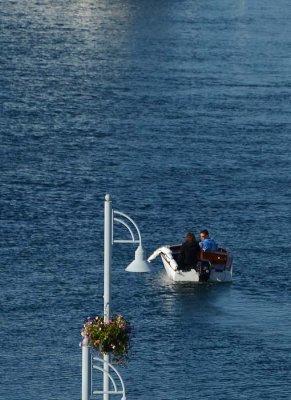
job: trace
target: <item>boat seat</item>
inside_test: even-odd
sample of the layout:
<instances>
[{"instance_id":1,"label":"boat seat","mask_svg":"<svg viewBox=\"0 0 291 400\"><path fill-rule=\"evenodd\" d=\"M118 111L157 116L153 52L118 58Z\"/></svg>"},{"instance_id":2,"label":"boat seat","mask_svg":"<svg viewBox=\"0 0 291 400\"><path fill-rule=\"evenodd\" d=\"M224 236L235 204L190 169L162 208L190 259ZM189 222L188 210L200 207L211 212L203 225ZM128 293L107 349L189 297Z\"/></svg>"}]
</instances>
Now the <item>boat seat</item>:
<instances>
[{"instance_id":1,"label":"boat seat","mask_svg":"<svg viewBox=\"0 0 291 400\"><path fill-rule=\"evenodd\" d=\"M202 260L206 260L210 262L212 263L210 264L226 264L227 260L227 253L224 251L209 252L205 252L201 251L200 258Z\"/></svg>"}]
</instances>

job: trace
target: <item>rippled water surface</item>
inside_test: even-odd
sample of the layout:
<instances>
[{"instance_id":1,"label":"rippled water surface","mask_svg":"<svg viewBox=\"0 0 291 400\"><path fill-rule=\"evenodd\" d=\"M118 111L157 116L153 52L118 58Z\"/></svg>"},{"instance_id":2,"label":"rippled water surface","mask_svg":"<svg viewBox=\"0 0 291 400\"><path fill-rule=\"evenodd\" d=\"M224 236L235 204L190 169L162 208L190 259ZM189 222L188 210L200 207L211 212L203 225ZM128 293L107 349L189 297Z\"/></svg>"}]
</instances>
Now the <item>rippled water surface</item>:
<instances>
[{"instance_id":1,"label":"rippled water surface","mask_svg":"<svg viewBox=\"0 0 291 400\"><path fill-rule=\"evenodd\" d=\"M76 400L81 398L81 369L80 330L85 317L103 312L103 201L105 193L112 193L113 207L130 215L139 225L148 254L160 245L181 242L187 230L208 229L219 244L232 250L235 262L234 282L230 285L174 284L167 279L159 260L154 263L155 271L151 276L135 276L122 271L132 258L134 247L114 244L112 284L112 311L124 313L135 329L132 358L126 369L121 369L129 400L256 399L291 399L290 232L291 168L290 164L291 44L291 3L286 0L255 1L243 0L202 1L44 0L8 1L1 8L1 151L0 322L0 397L6 400ZM126 231L116 225L115 236L124 238Z\"/></svg>"}]
</instances>

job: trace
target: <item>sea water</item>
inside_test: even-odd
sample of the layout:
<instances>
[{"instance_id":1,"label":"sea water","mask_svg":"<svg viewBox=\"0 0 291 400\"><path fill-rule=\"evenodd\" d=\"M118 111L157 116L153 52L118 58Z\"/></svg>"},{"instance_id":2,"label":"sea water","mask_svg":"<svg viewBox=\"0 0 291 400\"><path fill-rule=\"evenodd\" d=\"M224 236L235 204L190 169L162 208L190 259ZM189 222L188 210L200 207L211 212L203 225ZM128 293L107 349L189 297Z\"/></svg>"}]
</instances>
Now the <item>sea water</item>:
<instances>
[{"instance_id":1,"label":"sea water","mask_svg":"<svg viewBox=\"0 0 291 400\"><path fill-rule=\"evenodd\" d=\"M113 245L112 290L112 313L122 313L134 327L132 353L127 368L120 368L129 400L231 400L290 399L291 348L290 216L291 174L290 156L291 32L291 6L288 0L253 1L173 0L144 1L116 0L8 0L1 7L1 148L0 325L0 397L4 400L76 400L81 398L81 364L80 333L85 317L103 313L103 203L106 192L111 194L113 207L133 217L141 230L143 245L148 255L161 245L181 243L189 229L196 234L206 228L219 245L230 249L234 256L234 282L230 285L211 285L177 284L168 280L160 260L155 260L153 274L141 277L123 271L134 255L135 245ZM114 238L125 239L130 234L117 222L114 227Z\"/></svg>"}]
</instances>

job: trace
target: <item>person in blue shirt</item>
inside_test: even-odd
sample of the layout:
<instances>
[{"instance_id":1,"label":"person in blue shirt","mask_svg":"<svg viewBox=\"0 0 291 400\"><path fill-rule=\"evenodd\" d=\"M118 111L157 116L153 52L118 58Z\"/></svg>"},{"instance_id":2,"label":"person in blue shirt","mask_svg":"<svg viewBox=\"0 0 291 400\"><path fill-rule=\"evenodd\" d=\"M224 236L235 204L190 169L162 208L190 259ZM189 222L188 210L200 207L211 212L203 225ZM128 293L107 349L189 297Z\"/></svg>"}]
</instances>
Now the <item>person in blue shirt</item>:
<instances>
[{"instance_id":1,"label":"person in blue shirt","mask_svg":"<svg viewBox=\"0 0 291 400\"><path fill-rule=\"evenodd\" d=\"M203 251L208 252L217 251L218 249L218 247L215 241L209 237L209 232L205 229L200 232L200 239L201 241L199 243L200 247Z\"/></svg>"}]
</instances>

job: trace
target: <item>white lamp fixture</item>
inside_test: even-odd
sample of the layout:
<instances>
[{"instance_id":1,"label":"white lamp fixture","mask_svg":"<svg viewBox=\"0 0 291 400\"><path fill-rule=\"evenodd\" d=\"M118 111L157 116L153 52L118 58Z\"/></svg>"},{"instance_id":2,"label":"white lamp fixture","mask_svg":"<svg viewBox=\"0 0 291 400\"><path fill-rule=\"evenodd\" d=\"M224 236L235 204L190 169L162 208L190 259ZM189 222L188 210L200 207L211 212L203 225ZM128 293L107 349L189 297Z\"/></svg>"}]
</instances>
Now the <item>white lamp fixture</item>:
<instances>
[{"instance_id":1,"label":"white lamp fixture","mask_svg":"<svg viewBox=\"0 0 291 400\"><path fill-rule=\"evenodd\" d=\"M144 273L151 272L151 268L149 262L146 261L144 257L144 253L143 249L141 245L139 245L135 252L135 259L129 264L125 270L129 272Z\"/></svg>"}]
</instances>

